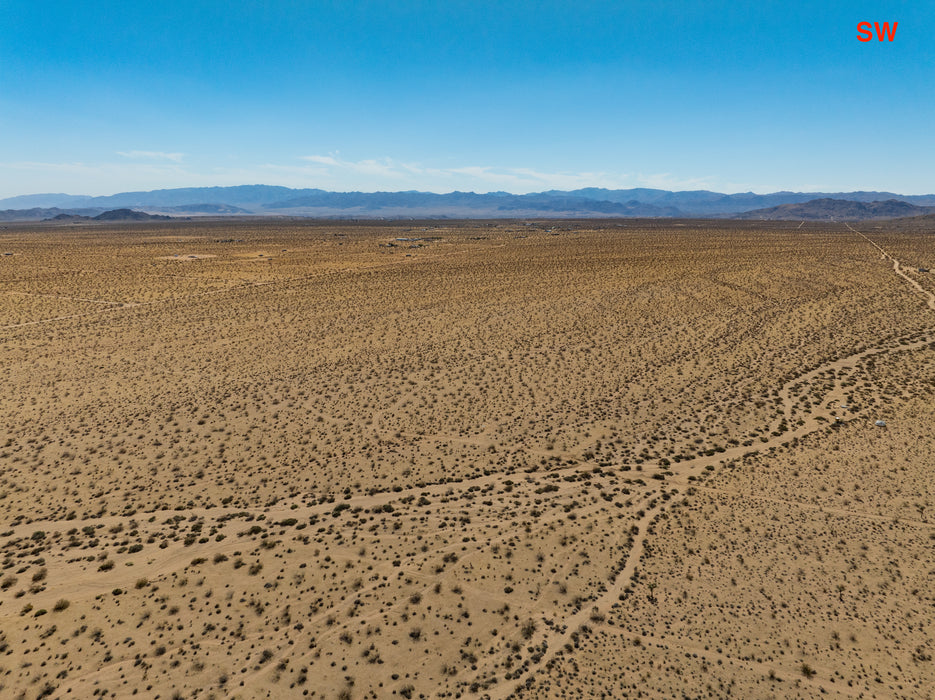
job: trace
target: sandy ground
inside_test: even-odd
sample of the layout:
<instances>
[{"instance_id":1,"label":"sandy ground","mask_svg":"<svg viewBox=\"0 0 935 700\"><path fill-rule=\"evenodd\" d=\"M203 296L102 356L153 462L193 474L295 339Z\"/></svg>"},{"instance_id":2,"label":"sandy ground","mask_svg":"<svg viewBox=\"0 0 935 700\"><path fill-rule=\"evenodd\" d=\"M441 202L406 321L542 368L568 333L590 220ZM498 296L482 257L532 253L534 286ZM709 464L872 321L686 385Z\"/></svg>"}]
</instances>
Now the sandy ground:
<instances>
[{"instance_id":1,"label":"sandy ground","mask_svg":"<svg viewBox=\"0 0 935 700\"><path fill-rule=\"evenodd\" d=\"M0 267L0 373L5 387L1 447L0 695L4 697L816 697L931 697L935 684L931 611L935 599L931 478L935 381L935 284L917 269L932 262L932 234L836 225L784 229L774 224L453 224L443 227L298 225L254 223L86 229L79 234L12 229L0 235L0 248L14 252ZM173 251L189 238L203 257L180 274Z\"/></svg>"}]
</instances>

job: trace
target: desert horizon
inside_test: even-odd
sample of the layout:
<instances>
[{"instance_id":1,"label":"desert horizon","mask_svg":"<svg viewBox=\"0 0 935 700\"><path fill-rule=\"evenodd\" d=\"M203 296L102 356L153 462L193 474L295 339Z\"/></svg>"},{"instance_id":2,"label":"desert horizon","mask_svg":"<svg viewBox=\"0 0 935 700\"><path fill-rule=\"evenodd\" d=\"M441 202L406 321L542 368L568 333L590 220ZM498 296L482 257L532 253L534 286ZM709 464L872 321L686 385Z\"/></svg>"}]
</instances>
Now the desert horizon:
<instances>
[{"instance_id":1,"label":"desert horizon","mask_svg":"<svg viewBox=\"0 0 935 700\"><path fill-rule=\"evenodd\" d=\"M418 699L539 700L706 698L935 700L933 455L935 451L935 193L930 166L935 149L932 41L935 7L925 3L499 2L94 2L4 0L0 32L0 700Z\"/></svg>"}]
</instances>

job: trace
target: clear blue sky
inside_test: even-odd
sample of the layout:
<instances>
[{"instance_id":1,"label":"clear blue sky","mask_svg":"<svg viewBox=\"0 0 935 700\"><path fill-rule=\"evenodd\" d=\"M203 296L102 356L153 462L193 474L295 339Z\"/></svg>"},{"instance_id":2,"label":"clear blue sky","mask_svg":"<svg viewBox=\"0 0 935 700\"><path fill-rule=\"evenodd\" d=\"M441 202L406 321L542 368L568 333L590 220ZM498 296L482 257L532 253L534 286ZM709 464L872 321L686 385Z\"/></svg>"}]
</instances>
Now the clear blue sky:
<instances>
[{"instance_id":1,"label":"clear blue sky","mask_svg":"<svg viewBox=\"0 0 935 700\"><path fill-rule=\"evenodd\" d=\"M534 191L592 186L741 191L878 189L908 194L935 193L935 4L928 2L765 2L441 1L274 0L252 1L0 0L0 197L37 192L96 194L167 187L266 183L337 190ZM899 22L893 42L858 42L859 21Z\"/></svg>"}]
</instances>

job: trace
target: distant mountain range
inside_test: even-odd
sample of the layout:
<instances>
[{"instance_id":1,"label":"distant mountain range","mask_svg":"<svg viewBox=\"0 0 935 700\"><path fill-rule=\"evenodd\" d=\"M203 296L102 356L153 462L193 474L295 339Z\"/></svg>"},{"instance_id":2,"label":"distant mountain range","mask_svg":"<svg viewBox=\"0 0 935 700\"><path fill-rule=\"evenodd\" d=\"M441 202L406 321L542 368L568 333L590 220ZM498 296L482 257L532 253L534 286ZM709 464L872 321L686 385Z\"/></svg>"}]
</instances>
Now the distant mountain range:
<instances>
[{"instance_id":1,"label":"distant mountain range","mask_svg":"<svg viewBox=\"0 0 935 700\"><path fill-rule=\"evenodd\" d=\"M752 193L725 194L703 190L681 192L642 188L619 190L587 188L570 191L554 190L529 194L454 192L443 194L413 191L393 192L334 192L263 185L246 185L230 187L185 188L123 193L98 197L60 194L36 194L0 199L0 220L39 220L64 215L93 217L112 209L133 209L161 215L220 215L301 216L335 218L512 218L535 217L568 218L607 217L731 217L774 219L859 219L916 215L935 205L935 195L902 195L886 192L813 193L779 192L760 195Z\"/></svg>"}]
</instances>

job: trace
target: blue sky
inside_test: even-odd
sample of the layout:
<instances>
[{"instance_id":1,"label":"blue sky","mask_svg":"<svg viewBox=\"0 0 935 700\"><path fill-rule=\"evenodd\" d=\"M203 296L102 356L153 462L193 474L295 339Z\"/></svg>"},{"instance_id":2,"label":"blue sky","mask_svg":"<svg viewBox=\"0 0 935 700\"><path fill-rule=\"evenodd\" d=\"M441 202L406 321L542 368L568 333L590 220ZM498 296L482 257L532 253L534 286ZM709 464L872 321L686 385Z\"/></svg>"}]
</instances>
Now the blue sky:
<instances>
[{"instance_id":1,"label":"blue sky","mask_svg":"<svg viewBox=\"0 0 935 700\"><path fill-rule=\"evenodd\" d=\"M876 189L911 194L935 192L935 4L922 2L618 2L354 1L245 0L162 2L0 0L0 197L39 192L94 194L170 187L264 183L335 190L534 191L592 186L741 191ZM858 42L859 21L899 22L893 42Z\"/></svg>"}]
</instances>

